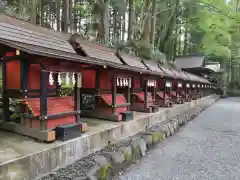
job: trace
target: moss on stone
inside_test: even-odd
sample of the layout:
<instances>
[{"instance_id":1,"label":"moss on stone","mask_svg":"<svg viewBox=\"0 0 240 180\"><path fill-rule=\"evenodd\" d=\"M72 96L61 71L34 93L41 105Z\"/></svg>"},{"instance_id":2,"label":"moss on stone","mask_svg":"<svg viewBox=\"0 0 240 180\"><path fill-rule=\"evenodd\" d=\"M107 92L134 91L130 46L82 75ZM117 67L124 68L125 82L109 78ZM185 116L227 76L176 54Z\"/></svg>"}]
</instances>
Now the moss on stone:
<instances>
[{"instance_id":1,"label":"moss on stone","mask_svg":"<svg viewBox=\"0 0 240 180\"><path fill-rule=\"evenodd\" d=\"M105 164L100 170L100 178L98 179L103 180L107 180L109 175L108 176L109 170L111 172L112 171L112 167L111 164Z\"/></svg>"},{"instance_id":2,"label":"moss on stone","mask_svg":"<svg viewBox=\"0 0 240 180\"><path fill-rule=\"evenodd\" d=\"M154 132L152 133L151 134L153 143L157 143L165 139L165 134L160 132Z\"/></svg>"},{"instance_id":3,"label":"moss on stone","mask_svg":"<svg viewBox=\"0 0 240 180\"><path fill-rule=\"evenodd\" d=\"M124 161L127 162L131 161L132 159L132 154L130 153L125 152L124 155Z\"/></svg>"},{"instance_id":4,"label":"moss on stone","mask_svg":"<svg viewBox=\"0 0 240 180\"><path fill-rule=\"evenodd\" d=\"M134 147L132 147L132 161L136 160L140 154L140 151L138 146Z\"/></svg>"}]
</instances>

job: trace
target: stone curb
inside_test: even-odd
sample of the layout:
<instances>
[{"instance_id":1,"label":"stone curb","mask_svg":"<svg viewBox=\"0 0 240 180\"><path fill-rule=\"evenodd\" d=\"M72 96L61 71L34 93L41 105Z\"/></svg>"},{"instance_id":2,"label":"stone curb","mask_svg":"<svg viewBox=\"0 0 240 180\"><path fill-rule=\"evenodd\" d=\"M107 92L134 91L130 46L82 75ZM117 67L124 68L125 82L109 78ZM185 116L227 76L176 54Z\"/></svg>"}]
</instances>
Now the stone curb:
<instances>
[{"instance_id":1,"label":"stone curb","mask_svg":"<svg viewBox=\"0 0 240 180\"><path fill-rule=\"evenodd\" d=\"M218 100L208 99L210 100L205 103L197 106L187 110L187 111L180 114L159 124L155 125L144 132L141 132L136 135L116 144L112 144L100 151L90 155L82 160L79 160L85 162L82 164L90 164L86 162L89 161L91 164L91 168L85 169L81 172L78 172L73 180L108 180L112 179L115 175L120 175L122 171L130 165L138 162L142 157L146 155L147 151L149 150L157 144L161 142L168 137L173 135L178 131L180 127L186 124L200 114L200 113L213 104Z\"/></svg>"},{"instance_id":2,"label":"stone curb","mask_svg":"<svg viewBox=\"0 0 240 180\"><path fill-rule=\"evenodd\" d=\"M147 151L151 149L155 145L161 142L166 138L170 136L174 135L174 133L178 131L181 126L185 125L189 121L193 119L197 116L204 110L212 105L215 101L213 102L207 103L200 107L200 106L191 109L191 111L186 112L171 119L166 122L156 125L150 128L145 132L142 132L133 137L130 138L130 146L127 146L128 150L124 149L123 151L124 147L119 148L119 149L116 153L120 153L118 154L111 154L111 159L113 159L105 164L108 165L110 164L109 168L110 167L111 167L107 173L107 171L106 167L102 167L95 175L96 178L102 180L108 180L112 179L113 176L120 172L131 164L136 163L141 157L145 156ZM116 163L116 160L112 160L117 158L121 153L125 159L122 159ZM113 168L115 167L113 166L118 167L118 168ZM118 169L119 167L123 167L119 169ZM130 150L129 148L131 148L131 152ZM102 153L103 155L104 157L104 153ZM102 172L105 171L104 173Z\"/></svg>"}]
</instances>

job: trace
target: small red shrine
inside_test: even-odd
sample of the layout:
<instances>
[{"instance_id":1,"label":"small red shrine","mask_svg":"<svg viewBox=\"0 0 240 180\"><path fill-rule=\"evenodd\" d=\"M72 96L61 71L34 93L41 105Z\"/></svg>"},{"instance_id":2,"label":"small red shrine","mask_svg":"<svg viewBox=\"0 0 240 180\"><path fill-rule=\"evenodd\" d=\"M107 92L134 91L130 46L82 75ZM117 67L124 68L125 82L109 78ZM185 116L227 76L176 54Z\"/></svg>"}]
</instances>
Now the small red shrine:
<instances>
[{"instance_id":1,"label":"small red shrine","mask_svg":"<svg viewBox=\"0 0 240 180\"><path fill-rule=\"evenodd\" d=\"M12 131L38 139L44 141L53 141L57 138L56 129L64 129L69 128L76 132L68 135L74 137L81 134L82 131L86 129L86 123L81 122L80 117L80 101L81 75L80 71L82 66L86 63L92 62L93 65L95 60L81 60L67 40L70 36L30 24L4 15L0 15L0 50L2 67L3 87L3 101L4 117L5 121L0 124L0 128L5 130ZM20 122L12 121L10 117L9 102L10 98L17 102L20 110ZM66 79L66 82L70 80L66 78L71 73L71 85L72 89L70 94L66 96L62 96L61 92L62 86L62 80Z\"/></svg>"},{"instance_id":2,"label":"small red shrine","mask_svg":"<svg viewBox=\"0 0 240 180\"><path fill-rule=\"evenodd\" d=\"M132 77L132 73L139 73L139 69L132 67L124 65L121 61L116 55L116 49L111 49L99 44L94 44L90 42L85 41L79 36L75 34L70 40L70 42L80 56L91 58L97 60L101 60L106 63L101 67L87 67L81 71L83 79L81 92L82 106L82 116L104 119L115 121L129 120L133 119L134 114L131 110L131 90L133 82Z\"/></svg>"},{"instance_id":3,"label":"small red shrine","mask_svg":"<svg viewBox=\"0 0 240 180\"><path fill-rule=\"evenodd\" d=\"M175 74L176 78L173 82L172 93L172 99L174 103L179 104L185 103L183 102L187 100L185 98L183 95L185 93L184 84L189 80L188 77L187 77L183 75L182 74L180 70L173 68L169 69Z\"/></svg>"},{"instance_id":4,"label":"small red shrine","mask_svg":"<svg viewBox=\"0 0 240 180\"><path fill-rule=\"evenodd\" d=\"M163 70L158 67L158 63L153 61L145 60L142 61L149 70L157 72L161 75L160 76L156 76L156 85L154 97L155 100L154 103L159 106L167 107L171 107L172 105L171 98L168 93L168 91L169 87L167 87L171 79L174 79L175 77L171 75L164 72Z\"/></svg>"},{"instance_id":5,"label":"small red shrine","mask_svg":"<svg viewBox=\"0 0 240 180\"><path fill-rule=\"evenodd\" d=\"M124 64L134 68L138 69L139 73L130 73L132 74L132 78L131 95L132 95L131 102L131 107L133 111L146 112L150 113L158 111L159 109L155 104L155 93L157 86L157 81L160 76L161 78L161 74L157 71L147 69L147 67L142 63L140 58L128 55L119 51L118 50L117 55L119 58Z\"/></svg>"}]
</instances>

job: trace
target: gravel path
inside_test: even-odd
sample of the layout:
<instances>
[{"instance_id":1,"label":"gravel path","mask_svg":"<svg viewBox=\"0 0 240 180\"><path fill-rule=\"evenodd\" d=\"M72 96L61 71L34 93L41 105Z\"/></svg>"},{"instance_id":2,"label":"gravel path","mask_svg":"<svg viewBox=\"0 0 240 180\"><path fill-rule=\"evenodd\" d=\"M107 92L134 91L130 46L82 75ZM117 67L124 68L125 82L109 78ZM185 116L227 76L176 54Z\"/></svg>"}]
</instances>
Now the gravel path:
<instances>
[{"instance_id":1,"label":"gravel path","mask_svg":"<svg viewBox=\"0 0 240 180\"><path fill-rule=\"evenodd\" d=\"M227 99L221 100L198 116L197 118L184 127L172 137L167 139L156 147L138 164L129 168L125 173L125 174L115 179L126 180L240 180L240 98L229 98Z\"/></svg>"}]
</instances>

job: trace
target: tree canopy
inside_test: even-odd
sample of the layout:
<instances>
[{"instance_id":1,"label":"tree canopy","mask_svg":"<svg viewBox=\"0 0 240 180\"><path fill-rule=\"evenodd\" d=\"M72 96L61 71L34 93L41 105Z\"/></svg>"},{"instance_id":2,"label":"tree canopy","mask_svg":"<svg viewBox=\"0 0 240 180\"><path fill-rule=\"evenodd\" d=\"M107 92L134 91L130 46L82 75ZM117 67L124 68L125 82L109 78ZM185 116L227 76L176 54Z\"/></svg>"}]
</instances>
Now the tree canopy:
<instances>
[{"instance_id":1,"label":"tree canopy","mask_svg":"<svg viewBox=\"0 0 240 180\"><path fill-rule=\"evenodd\" d=\"M1 10L8 14L27 21L60 31L69 32L78 32L86 39L111 46L119 46L128 53L133 53L143 58L162 62L171 61L178 55L184 55L196 53L202 53L208 56L214 56L219 57L219 61L227 67L230 58L234 59L238 63L239 56L240 38L239 30L240 26L239 0L202 0L37 0L7 0L1 2Z\"/></svg>"}]
</instances>

